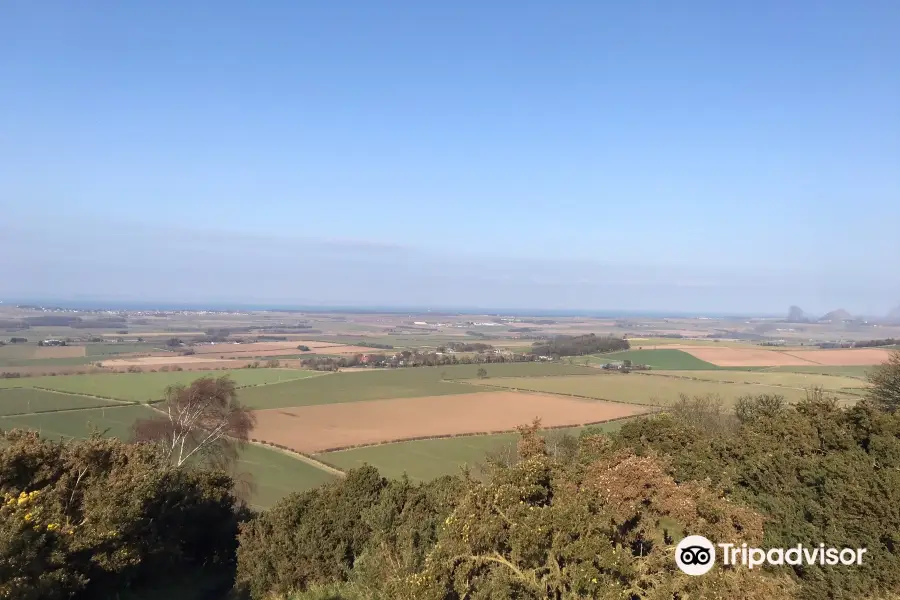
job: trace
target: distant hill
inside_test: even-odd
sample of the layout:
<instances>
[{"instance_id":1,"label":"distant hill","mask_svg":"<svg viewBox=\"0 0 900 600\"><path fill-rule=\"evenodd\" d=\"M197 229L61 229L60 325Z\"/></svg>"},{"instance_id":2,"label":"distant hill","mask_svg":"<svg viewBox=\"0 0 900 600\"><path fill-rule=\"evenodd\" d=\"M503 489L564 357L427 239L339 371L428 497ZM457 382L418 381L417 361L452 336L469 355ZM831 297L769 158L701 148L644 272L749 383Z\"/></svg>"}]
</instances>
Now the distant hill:
<instances>
[{"instance_id":1,"label":"distant hill","mask_svg":"<svg viewBox=\"0 0 900 600\"><path fill-rule=\"evenodd\" d=\"M839 309L830 312L818 319L819 322L840 322L853 319L853 316L847 311L843 309Z\"/></svg>"},{"instance_id":2,"label":"distant hill","mask_svg":"<svg viewBox=\"0 0 900 600\"><path fill-rule=\"evenodd\" d=\"M800 307L796 306L792 306L789 308L788 315L786 321L792 323L804 323L809 321L804 312Z\"/></svg>"},{"instance_id":3,"label":"distant hill","mask_svg":"<svg viewBox=\"0 0 900 600\"><path fill-rule=\"evenodd\" d=\"M890 323L900 323L900 305L898 305L888 313L886 317L886 321Z\"/></svg>"}]
</instances>

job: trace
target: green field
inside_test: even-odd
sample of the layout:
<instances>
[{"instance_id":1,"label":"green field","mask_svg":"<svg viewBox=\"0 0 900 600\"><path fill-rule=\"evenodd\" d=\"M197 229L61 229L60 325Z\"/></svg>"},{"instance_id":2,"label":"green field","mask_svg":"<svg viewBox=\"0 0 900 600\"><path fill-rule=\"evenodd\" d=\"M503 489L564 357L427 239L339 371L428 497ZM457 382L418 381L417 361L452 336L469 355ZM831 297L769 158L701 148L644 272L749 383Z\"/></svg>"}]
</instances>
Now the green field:
<instances>
[{"instance_id":1,"label":"green field","mask_svg":"<svg viewBox=\"0 0 900 600\"><path fill-rule=\"evenodd\" d=\"M243 451L237 467L238 472L250 473L255 490L250 502L257 508L269 508L279 499L293 492L308 490L321 484L335 480L335 476L323 470L277 450L252 444L248 444Z\"/></svg>"},{"instance_id":2,"label":"green field","mask_svg":"<svg viewBox=\"0 0 900 600\"><path fill-rule=\"evenodd\" d=\"M499 377L580 375L596 373L596 369L583 366L584 357L573 357L573 364L568 363L567 359L563 359L563 362L531 362L464 365L456 365L432 368L446 374L446 379L473 379L478 378L478 370L482 368L487 372L488 378Z\"/></svg>"},{"instance_id":3,"label":"green field","mask_svg":"<svg viewBox=\"0 0 900 600\"><path fill-rule=\"evenodd\" d=\"M411 368L407 369L376 370L330 374L318 377L243 390L240 397L243 403L253 408L261 409L336 403L405 397L428 396L476 392L480 390L467 384L440 380L440 372L432 368Z\"/></svg>"},{"instance_id":4,"label":"green field","mask_svg":"<svg viewBox=\"0 0 900 600\"><path fill-rule=\"evenodd\" d=\"M67 394L29 388L8 388L0 390L0 416L51 411L111 406L121 406L116 402L101 399Z\"/></svg>"},{"instance_id":5,"label":"green field","mask_svg":"<svg viewBox=\"0 0 900 600\"><path fill-rule=\"evenodd\" d=\"M384 477L397 478L406 473L413 481L426 481L443 475L459 473L461 468L467 464L475 471L477 466L484 462L486 455L490 452L514 446L519 437L517 433L470 436L392 443L320 454L316 457L343 470L355 468L368 464L376 467ZM564 432L577 435L584 427L549 430L545 434L550 438ZM595 426L591 429L600 429L612 432L622 426L623 420Z\"/></svg>"},{"instance_id":6,"label":"green field","mask_svg":"<svg viewBox=\"0 0 900 600\"><path fill-rule=\"evenodd\" d=\"M540 376L593 373L596 369L557 363L497 363L485 365L453 365L438 367L426 367L368 370L330 374L316 378L244 390L241 394L241 401L254 408L276 408L406 397L429 396L477 392L481 389L454 380L475 380L480 367L488 372L488 378L524 375Z\"/></svg>"},{"instance_id":7,"label":"green field","mask_svg":"<svg viewBox=\"0 0 900 600\"><path fill-rule=\"evenodd\" d=\"M36 359L32 358L22 359L15 359L11 358L5 359L0 358L0 368L5 367L48 366L46 367L59 366L69 366L88 365L97 361L97 357L85 356L81 357L67 357Z\"/></svg>"},{"instance_id":8,"label":"green field","mask_svg":"<svg viewBox=\"0 0 900 600\"><path fill-rule=\"evenodd\" d=\"M630 360L636 364L646 364L655 369L676 370L714 370L720 367L699 359L685 352L675 349L652 349L648 350L632 350L607 354L593 355L595 365L607 362Z\"/></svg>"},{"instance_id":9,"label":"green field","mask_svg":"<svg viewBox=\"0 0 900 600\"><path fill-rule=\"evenodd\" d=\"M129 439L131 435L131 426L138 418L148 418L156 414L150 407L137 405L111 405L105 408L97 408L68 412L54 412L37 415L17 416L0 419L0 429L24 428L39 431L43 436L53 439L66 439L87 437L92 432L92 427L101 432L106 431L108 436Z\"/></svg>"},{"instance_id":10,"label":"green field","mask_svg":"<svg viewBox=\"0 0 900 600\"><path fill-rule=\"evenodd\" d=\"M728 405L743 395L776 394L783 395L788 402L795 402L806 398L806 390L771 385L722 383L633 373L629 374L610 373L588 376L577 376L505 379L490 384L512 389L557 393L643 405L667 406L679 399L680 394L691 396L701 396L709 394L719 394ZM858 397L848 396L841 398L849 401Z\"/></svg>"},{"instance_id":11,"label":"green field","mask_svg":"<svg viewBox=\"0 0 900 600\"><path fill-rule=\"evenodd\" d=\"M98 361L98 357L115 355L129 353L145 353L165 349L165 339L159 339L151 343L146 342L140 343L94 343L86 345L86 355L93 357Z\"/></svg>"},{"instance_id":12,"label":"green field","mask_svg":"<svg viewBox=\"0 0 900 600\"><path fill-rule=\"evenodd\" d=\"M655 371L647 373L651 376L663 376L695 378L709 381L722 382L760 384L793 388L806 390L812 387L820 387L828 391L842 392L861 393L867 385L865 381L855 378L821 374L811 374L791 372L749 371L729 371L725 370L709 371L687 371L683 370L669 371Z\"/></svg>"},{"instance_id":13,"label":"green field","mask_svg":"<svg viewBox=\"0 0 900 600\"><path fill-rule=\"evenodd\" d=\"M866 379L868 374L878 367L872 366L856 366L789 366L760 368L759 370L766 372L786 372L816 374Z\"/></svg>"},{"instance_id":14,"label":"green field","mask_svg":"<svg viewBox=\"0 0 900 600\"><path fill-rule=\"evenodd\" d=\"M130 401L144 402L162 399L166 386L178 384L187 384L203 376L218 377L229 375L240 386L256 386L285 381L290 381L318 375L316 372L290 369L238 369L230 371L189 371L101 374L0 379L0 387L36 387L79 394L94 395Z\"/></svg>"}]
</instances>

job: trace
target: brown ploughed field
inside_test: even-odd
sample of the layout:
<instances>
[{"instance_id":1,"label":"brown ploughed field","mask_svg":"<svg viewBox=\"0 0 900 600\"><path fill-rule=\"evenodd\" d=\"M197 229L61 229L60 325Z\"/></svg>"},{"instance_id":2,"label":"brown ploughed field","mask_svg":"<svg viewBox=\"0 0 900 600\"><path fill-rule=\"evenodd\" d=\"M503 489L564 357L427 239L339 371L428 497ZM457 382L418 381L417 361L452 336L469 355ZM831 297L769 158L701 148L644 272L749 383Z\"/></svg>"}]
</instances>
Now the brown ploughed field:
<instances>
[{"instance_id":1,"label":"brown ploughed field","mask_svg":"<svg viewBox=\"0 0 900 600\"><path fill-rule=\"evenodd\" d=\"M576 426L644 413L648 407L542 394L510 392L485 392L447 396L390 399L254 411L258 420L254 434L255 438L303 452L314 453L360 445L368 445L391 441L458 434L506 431L540 418L543 426Z\"/></svg>"},{"instance_id":2,"label":"brown ploughed field","mask_svg":"<svg viewBox=\"0 0 900 600\"><path fill-rule=\"evenodd\" d=\"M835 349L790 351L786 353L809 361L821 366L857 366L876 365L887 361L890 356L890 351L882 348L860 348L856 349Z\"/></svg>"},{"instance_id":3,"label":"brown ploughed field","mask_svg":"<svg viewBox=\"0 0 900 600\"><path fill-rule=\"evenodd\" d=\"M877 348L844 349L792 350L784 350L757 348L711 347L680 345L667 347L681 350L710 363L721 367L780 366L859 366L882 364L889 357L890 351Z\"/></svg>"},{"instance_id":4,"label":"brown ploughed field","mask_svg":"<svg viewBox=\"0 0 900 600\"><path fill-rule=\"evenodd\" d=\"M775 350L759 348L704 347L679 346L679 349L703 360L718 366L729 367L760 366L809 366L817 364L806 359Z\"/></svg>"}]
</instances>

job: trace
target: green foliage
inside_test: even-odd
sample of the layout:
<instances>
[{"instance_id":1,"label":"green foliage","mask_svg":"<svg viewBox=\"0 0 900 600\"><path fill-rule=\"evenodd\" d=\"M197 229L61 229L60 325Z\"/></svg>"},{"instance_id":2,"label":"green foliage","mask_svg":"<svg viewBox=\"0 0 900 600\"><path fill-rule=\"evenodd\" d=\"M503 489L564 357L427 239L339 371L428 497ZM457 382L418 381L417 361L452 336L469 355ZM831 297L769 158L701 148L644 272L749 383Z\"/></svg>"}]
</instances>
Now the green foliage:
<instances>
[{"instance_id":1,"label":"green foliage","mask_svg":"<svg viewBox=\"0 0 900 600\"><path fill-rule=\"evenodd\" d=\"M676 484L655 459L614 452L596 438L583 439L580 461L568 469L552 459L534 429L526 429L519 445L519 461L511 467L499 469L488 485L470 482L456 509L448 516L422 571L394 581L390 598L425 599L466 598L478 599L499 598L541 599L546 598L635 598L710 597L714 591L723 597L760 598L783 597L790 594L792 583L755 571L717 570L701 579L680 574L671 558L671 548L683 531L758 543L762 536L762 518L751 511L718 498L714 492L696 484Z\"/></svg>"},{"instance_id":2,"label":"green foliage","mask_svg":"<svg viewBox=\"0 0 900 600\"><path fill-rule=\"evenodd\" d=\"M425 484L415 485L406 480L388 481L380 477L374 468L365 467L349 472L346 479L309 492L291 495L243 526L240 535L237 582L239 588L254 598L262 598L271 593L285 594L307 590L319 590L301 597L357 597L342 595L326 595L332 584L354 580L354 594L367 589L369 594L377 594L387 582L422 568L427 552L434 544L440 524L451 509L459 490L459 480L447 476Z\"/></svg>"},{"instance_id":3,"label":"green foliage","mask_svg":"<svg viewBox=\"0 0 900 600\"><path fill-rule=\"evenodd\" d=\"M372 467L351 471L345 479L308 492L291 494L259 517L243 525L239 538L237 584L257 599L270 592L287 593L305 589L311 585L346 580L369 535L362 513L377 501L387 482Z\"/></svg>"},{"instance_id":4,"label":"green foliage","mask_svg":"<svg viewBox=\"0 0 900 600\"><path fill-rule=\"evenodd\" d=\"M794 569L794 575L801 584L800 598L870 597L900 587L900 515L895 508L900 505L900 414L885 413L877 404L864 401L849 409L838 408L836 401L814 391L806 401L792 407L771 396L743 399L738 406L738 424L732 429L713 430L676 414L636 420L624 425L616 439L616 447L629 448L641 455L661 455L669 458L669 471L678 482L709 481L732 500L751 506L767 517L763 547L787 547L802 544L869 549L865 562L856 568L805 565Z\"/></svg>"},{"instance_id":5,"label":"green foliage","mask_svg":"<svg viewBox=\"0 0 900 600\"><path fill-rule=\"evenodd\" d=\"M892 352L888 361L874 370L869 375L869 380L872 385L870 396L881 408L890 412L897 412L900 407L900 351Z\"/></svg>"},{"instance_id":6,"label":"green foliage","mask_svg":"<svg viewBox=\"0 0 900 600\"><path fill-rule=\"evenodd\" d=\"M79 592L97 598L153 580L161 573L176 575L196 568L227 572L232 569L238 520L230 478L219 472L172 468L156 447L148 445L128 445L116 440L98 438L64 444L47 441L32 433L16 431L5 434L0 450L0 492L3 498L0 520L0 597L21 598L64 598Z\"/></svg>"}]
</instances>

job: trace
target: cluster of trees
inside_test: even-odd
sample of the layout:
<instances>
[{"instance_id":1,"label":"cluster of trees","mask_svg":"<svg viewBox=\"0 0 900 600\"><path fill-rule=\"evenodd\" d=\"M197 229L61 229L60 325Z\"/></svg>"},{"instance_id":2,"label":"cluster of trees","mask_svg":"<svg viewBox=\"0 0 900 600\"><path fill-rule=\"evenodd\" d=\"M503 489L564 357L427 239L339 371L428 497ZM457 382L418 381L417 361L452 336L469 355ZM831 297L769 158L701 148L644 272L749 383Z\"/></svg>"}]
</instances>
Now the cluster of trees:
<instances>
[{"instance_id":1,"label":"cluster of trees","mask_svg":"<svg viewBox=\"0 0 900 600\"><path fill-rule=\"evenodd\" d=\"M900 339L892 338L888 338L884 339L880 339L864 341L858 341L853 343L853 346L859 348L874 347L891 346L900 345Z\"/></svg>"},{"instance_id":2,"label":"cluster of trees","mask_svg":"<svg viewBox=\"0 0 900 600\"><path fill-rule=\"evenodd\" d=\"M309 600L392 600L620 598L628 599L733 598L746 599L897 598L900 586L900 352L872 375L872 393L854 406L845 408L818 390L794 407L775 395L745 396L729 411L716 397L684 398L667 412L633 420L609 436L588 427L579 436L542 434L538 421L522 429L514 452L494 453L480 473L465 472L424 483L384 479L372 466L354 470L337 482L285 497L267 512L253 513L242 504L228 469L253 427L252 416L239 404L233 384L225 377L170 389L160 417L136 426L139 444L97 438L58 444L25 432L6 433L0 445L0 598L108 598L152 582L209 577L241 598ZM682 574L673 561L673 546L688 533L713 540L766 548L809 546L868 548L863 563L854 567L810 565L752 569L719 565L701 578ZM225 589L210 589L208 597L224 597Z\"/></svg>"},{"instance_id":3,"label":"cluster of trees","mask_svg":"<svg viewBox=\"0 0 900 600\"><path fill-rule=\"evenodd\" d=\"M460 342L452 342L443 346L439 346L437 349L438 352L447 352L447 350L451 350L455 352L482 352L494 350L494 346L486 343L476 342L472 343Z\"/></svg>"},{"instance_id":4,"label":"cluster of trees","mask_svg":"<svg viewBox=\"0 0 900 600\"><path fill-rule=\"evenodd\" d=\"M556 357L567 356L577 356L590 354L628 350L630 346L628 340L611 336L598 336L594 333L578 336L558 336L550 340L533 344L532 352L539 355Z\"/></svg>"},{"instance_id":5,"label":"cluster of trees","mask_svg":"<svg viewBox=\"0 0 900 600\"><path fill-rule=\"evenodd\" d=\"M9 339L9 343L14 344L23 343L27 343L29 339L22 337L10 337Z\"/></svg>"},{"instance_id":6,"label":"cluster of trees","mask_svg":"<svg viewBox=\"0 0 900 600\"><path fill-rule=\"evenodd\" d=\"M387 368L427 367L463 364L489 364L519 362L533 362L537 360L537 356L533 354L518 354L514 353L500 354L465 354L457 356L456 354L440 354L436 352L425 352L404 350L395 354L388 355L384 354L355 355L338 357L320 356L314 356L300 360L303 367L316 370L333 371L342 368L358 367Z\"/></svg>"}]
</instances>

